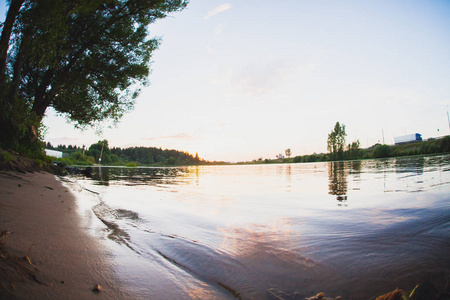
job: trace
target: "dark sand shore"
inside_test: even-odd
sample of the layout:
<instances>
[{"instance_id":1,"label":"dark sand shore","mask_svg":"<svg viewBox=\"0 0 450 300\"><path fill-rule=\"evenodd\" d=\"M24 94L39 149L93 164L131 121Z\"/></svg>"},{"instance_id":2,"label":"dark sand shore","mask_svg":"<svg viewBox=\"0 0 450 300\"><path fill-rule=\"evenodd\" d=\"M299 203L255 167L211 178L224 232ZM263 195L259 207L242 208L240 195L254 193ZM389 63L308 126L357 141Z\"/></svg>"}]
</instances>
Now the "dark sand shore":
<instances>
[{"instance_id":1,"label":"dark sand shore","mask_svg":"<svg viewBox=\"0 0 450 300\"><path fill-rule=\"evenodd\" d=\"M0 299L129 299L133 297L125 293L115 275L112 266L113 262L111 254L83 228L83 223L77 211L75 199L68 189L63 186L54 175L42 172L28 173L21 173L0 171ZM101 287L101 291L96 293L93 289L98 283Z\"/></svg>"}]
</instances>

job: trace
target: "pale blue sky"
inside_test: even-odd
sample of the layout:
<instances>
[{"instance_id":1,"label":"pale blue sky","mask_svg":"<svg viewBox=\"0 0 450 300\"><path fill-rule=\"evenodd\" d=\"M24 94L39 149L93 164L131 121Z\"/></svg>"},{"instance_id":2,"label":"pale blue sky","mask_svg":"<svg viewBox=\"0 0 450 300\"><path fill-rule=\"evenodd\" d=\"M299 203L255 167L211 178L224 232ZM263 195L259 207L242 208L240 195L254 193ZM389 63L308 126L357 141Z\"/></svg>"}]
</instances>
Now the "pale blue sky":
<instances>
[{"instance_id":1,"label":"pale blue sky","mask_svg":"<svg viewBox=\"0 0 450 300\"><path fill-rule=\"evenodd\" d=\"M95 135L94 131L79 131L49 111L44 122L48 128L45 139L53 144L66 144L89 145L100 139L108 139L112 147L150 146L182 150L195 153L209 160L242 161L260 157L271 158L290 147L294 156L326 151L326 139L337 120L346 125L348 143L358 139L365 148L383 139L392 144L394 136L418 132L427 138L445 134L450 134L447 113L450 101L450 1L320 1L286 0L282 1L246 0L236 1L192 0L185 10L150 26L151 35L163 36L161 47L154 54L149 87L145 88L138 99L134 110L126 115L115 129L105 128L101 136Z\"/></svg>"}]
</instances>

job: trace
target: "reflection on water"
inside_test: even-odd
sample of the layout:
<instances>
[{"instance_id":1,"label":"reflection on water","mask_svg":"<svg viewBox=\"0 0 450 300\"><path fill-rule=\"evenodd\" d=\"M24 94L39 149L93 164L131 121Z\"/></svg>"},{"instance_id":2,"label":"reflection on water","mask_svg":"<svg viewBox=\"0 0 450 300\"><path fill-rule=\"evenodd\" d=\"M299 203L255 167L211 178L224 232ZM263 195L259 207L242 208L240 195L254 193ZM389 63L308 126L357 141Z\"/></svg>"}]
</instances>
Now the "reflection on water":
<instances>
[{"instance_id":1,"label":"reflection on water","mask_svg":"<svg viewBox=\"0 0 450 300\"><path fill-rule=\"evenodd\" d=\"M342 296L346 299L369 299L399 287L411 290L417 283L427 283L431 290L448 296L450 273L450 156L436 156L362 161L277 165L221 166L170 168L97 168L92 179L77 177L77 183L85 188L79 194L80 202L91 203L89 207L101 222L89 225L110 245L116 257L118 273L122 275L123 280L140 298L165 299L300 299L322 292L330 296Z\"/></svg>"},{"instance_id":2,"label":"reflection on water","mask_svg":"<svg viewBox=\"0 0 450 300\"><path fill-rule=\"evenodd\" d=\"M415 175L419 175L423 174L425 166L425 161L427 160L423 157L418 157L412 160L410 159L400 158L395 160L395 169L396 173L411 173L413 177Z\"/></svg>"},{"instance_id":3,"label":"reflection on water","mask_svg":"<svg viewBox=\"0 0 450 300\"><path fill-rule=\"evenodd\" d=\"M329 195L337 195L336 199L340 202L347 201L347 176L346 172L348 172L344 162L330 162L328 166L329 180Z\"/></svg>"},{"instance_id":4,"label":"reflection on water","mask_svg":"<svg viewBox=\"0 0 450 300\"><path fill-rule=\"evenodd\" d=\"M347 202L348 198L347 194L348 184L347 179L348 175L351 175L353 181L357 183L361 181L360 177L361 175L362 161L347 161L345 162L332 162L328 163L329 189L329 195L336 195L336 199L339 203L338 206L347 206ZM352 190L357 190L360 188L355 186Z\"/></svg>"},{"instance_id":5,"label":"reflection on water","mask_svg":"<svg viewBox=\"0 0 450 300\"><path fill-rule=\"evenodd\" d=\"M176 184L183 182L183 178L190 172L196 172L195 169L181 168L130 168L118 167L114 168L106 167L96 168L92 178L97 185L103 185L107 186L112 185L153 185Z\"/></svg>"}]
</instances>

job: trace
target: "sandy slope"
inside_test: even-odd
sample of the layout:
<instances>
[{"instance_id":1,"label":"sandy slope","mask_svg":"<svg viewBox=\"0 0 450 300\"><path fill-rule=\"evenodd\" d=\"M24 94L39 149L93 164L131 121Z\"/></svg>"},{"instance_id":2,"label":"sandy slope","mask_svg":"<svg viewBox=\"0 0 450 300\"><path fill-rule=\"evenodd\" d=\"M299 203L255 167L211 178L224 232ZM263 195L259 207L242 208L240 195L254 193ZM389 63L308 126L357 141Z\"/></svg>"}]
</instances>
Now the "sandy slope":
<instances>
[{"instance_id":1,"label":"sandy slope","mask_svg":"<svg viewBox=\"0 0 450 300\"><path fill-rule=\"evenodd\" d=\"M76 210L76 202L70 191L61 184L53 174L38 172L26 174L0 170L0 298L39 299L129 299L131 295L125 295L112 269L112 256L98 241L94 240L82 226L80 217ZM102 288L101 292L95 292L91 289L98 283Z\"/></svg>"}]
</instances>

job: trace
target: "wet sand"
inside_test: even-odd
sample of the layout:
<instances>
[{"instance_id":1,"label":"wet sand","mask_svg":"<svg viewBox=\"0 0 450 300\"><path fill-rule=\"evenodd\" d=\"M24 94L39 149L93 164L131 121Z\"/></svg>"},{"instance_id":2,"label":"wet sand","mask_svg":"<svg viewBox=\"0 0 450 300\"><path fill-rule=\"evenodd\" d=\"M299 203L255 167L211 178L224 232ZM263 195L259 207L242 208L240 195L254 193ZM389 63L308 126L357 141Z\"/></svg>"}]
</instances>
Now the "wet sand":
<instances>
[{"instance_id":1,"label":"wet sand","mask_svg":"<svg viewBox=\"0 0 450 300\"><path fill-rule=\"evenodd\" d=\"M69 190L60 183L54 175L42 172L29 173L5 172L0 170L0 299L129 299L133 297L125 292L113 271L113 257L103 245L88 233L77 210L75 199ZM100 292L92 290L98 284L102 287Z\"/></svg>"}]
</instances>

